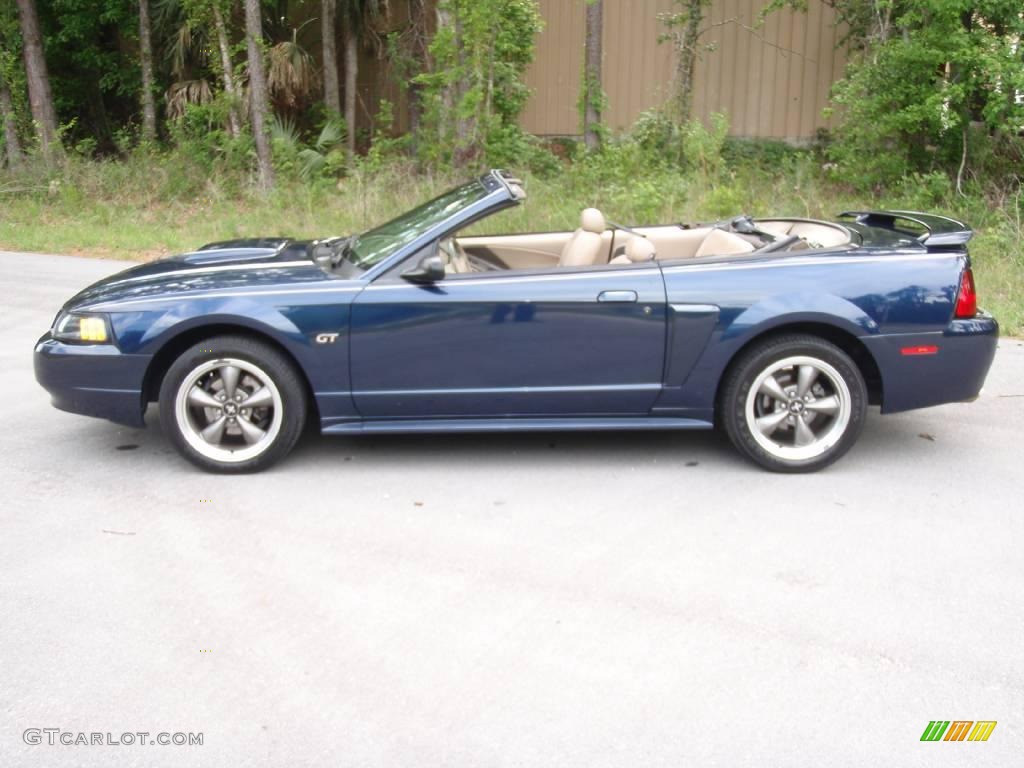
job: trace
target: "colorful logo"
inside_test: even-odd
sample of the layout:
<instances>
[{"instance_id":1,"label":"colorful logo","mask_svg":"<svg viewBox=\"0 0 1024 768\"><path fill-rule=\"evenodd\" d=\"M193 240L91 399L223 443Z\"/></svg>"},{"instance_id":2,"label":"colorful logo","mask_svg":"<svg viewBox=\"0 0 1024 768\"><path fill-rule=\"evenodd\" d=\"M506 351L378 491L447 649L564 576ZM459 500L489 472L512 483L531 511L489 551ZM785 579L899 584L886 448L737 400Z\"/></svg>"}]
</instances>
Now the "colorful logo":
<instances>
[{"instance_id":1,"label":"colorful logo","mask_svg":"<svg viewBox=\"0 0 1024 768\"><path fill-rule=\"evenodd\" d=\"M997 723L996 721L930 721L921 737L920 741L987 741Z\"/></svg>"}]
</instances>

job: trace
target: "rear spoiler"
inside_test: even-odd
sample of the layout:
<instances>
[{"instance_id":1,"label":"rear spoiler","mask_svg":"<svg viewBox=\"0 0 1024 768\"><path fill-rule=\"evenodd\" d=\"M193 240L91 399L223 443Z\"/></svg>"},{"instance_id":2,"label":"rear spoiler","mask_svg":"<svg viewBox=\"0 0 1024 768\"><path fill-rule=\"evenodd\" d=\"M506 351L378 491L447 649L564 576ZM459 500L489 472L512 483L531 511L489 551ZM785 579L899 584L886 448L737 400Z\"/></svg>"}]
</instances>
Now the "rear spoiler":
<instances>
[{"instance_id":1,"label":"rear spoiler","mask_svg":"<svg viewBox=\"0 0 1024 768\"><path fill-rule=\"evenodd\" d=\"M973 236L973 231L964 223L944 216L908 211L848 211L840 214L839 218L853 218L860 224L915 235L920 242L927 247L945 247L965 245ZM898 227L896 221L910 222L916 226L915 230ZM918 236L916 228L922 228L926 231Z\"/></svg>"}]
</instances>

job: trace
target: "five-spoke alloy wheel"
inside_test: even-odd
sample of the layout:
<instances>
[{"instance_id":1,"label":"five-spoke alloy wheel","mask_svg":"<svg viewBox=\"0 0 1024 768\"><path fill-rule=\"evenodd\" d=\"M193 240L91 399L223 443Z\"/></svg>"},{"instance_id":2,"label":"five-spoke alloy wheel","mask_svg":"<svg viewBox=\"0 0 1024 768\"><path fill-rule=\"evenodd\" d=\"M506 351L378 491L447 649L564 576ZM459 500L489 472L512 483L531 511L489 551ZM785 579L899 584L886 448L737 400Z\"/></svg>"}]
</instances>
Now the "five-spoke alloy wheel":
<instances>
[{"instance_id":1,"label":"five-spoke alloy wheel","mask_svg":"<svg viewBox=\"0 0 1024 768\"><path fill-rule=\"evenodd\" d=\"M240 472L261 469L283 457L294 445L304 425L306 409L304 387L290 362L280 352L266 344L245 337L225 336L205 341L186 351L172 365L164 379L160 394L161 420L177 449L189 460L204 468L225 472Z\"/></svg>"},{"instance_id":2,"label":"five-spoke alloy wheel","mask_svg":"<svg viewBox=\"0 0 1024 768\"><path fill-rule=\"evenodd\" d=\"M818 337L807 335L787 335L773 338L745 352L731 368L720 399L719 412L729 437L739 450L766 468L786 472L805 472L823 468L843 455L857 439L863 425L867 404L867 391L862 375L853 360L840 348Z\"/></svg>"}]
</instances>

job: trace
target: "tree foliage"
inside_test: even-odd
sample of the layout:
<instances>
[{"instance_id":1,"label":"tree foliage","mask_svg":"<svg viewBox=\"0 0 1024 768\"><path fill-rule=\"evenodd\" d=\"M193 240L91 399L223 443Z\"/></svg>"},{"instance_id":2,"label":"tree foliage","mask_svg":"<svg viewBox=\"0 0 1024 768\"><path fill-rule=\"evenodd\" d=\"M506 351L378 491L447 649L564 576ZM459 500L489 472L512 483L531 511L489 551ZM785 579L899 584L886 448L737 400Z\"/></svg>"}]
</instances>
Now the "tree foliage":
<instances>
[{"instance_id":1,"label":"tree foliage","mask_svg":"<svg viewBox=\"0 0 1024 768\"><path fill-rule=\"evenodd\" d=\"M321 167L342 174L351 170L354 150L369 150L377 163L382 153L413 153L421 165L527 164L541 157L536 142L518 127L528 94L524 79L542 23L537 0L257 0L264 36L262 50L272 111L295 128L301 144L318 152L327 122L335 132L342 95L347 164L336 163L340 149ZM838 178L862 188L884 188L903 178L947 178L958 189L985 180L1015 183L1024 172L1024 17L1020 0L766 0L765 13L781 7L805 8L812 1L834 8L851 53L848 69L832 91L837 125L827 150ZM205 140L211 154L252 157L249 62L241 0L151 0L154 90L158 95L158 143ZM35 0L62 141L83 156L123 155L137 143L142 119L139 0ZM667 155L686 165L696 67L704 50L711 0L670 0L659 15L662 40L672 44L676 69L670 105L642 120L651 136L674 148ZM4 135L19 141L28 155L39 149L30 112L22 35L14 2L0 3L0 115ZM582 56L581 130L593 144L614 139L601 125L600 50L593 44L589 61ZM406 96L407 110L370 102L356 77L360 57L372 51L386 61L385 73ZM346 54L333 73L344 72L344 83L327 83L317 34L333 28ZM591 41L600 42L597 0L571 0L581 15L591 12ZM407 116L413 133L408 142L395 139L390 121L368 116ZM323 8L337 8L337 23L320 24Z\"/></svg>"},{"instance_id":2,"label":"tree foliage","mask_svg":"<svg viewBox=\"0 0 1024 768\"><path fill-rule=\"evenodd\" d=\"M530 93L522 80L525 69L533 59L536 36L543 26L536 0L440 0L438 7L438 27L430 46L434 68L417 79L425 86L432 126L439 140L432 148L436 154L463 165L483 156L500 160L516 153L523 138L516 123Z\"/></svg>"},{"instance_id":3,"label":"tree foliage","mask_svg":"<svg viewBox=\"0 0 1024 768\"><path fill-rule=\"evenodd\" d=\"M1024 144L1020 139L1024 121L1024 21L1019 0L835 0L839 19L850 28L848 42L855 52L844 78L833 88L840 124L831 153L844 177L862 187L889 183L907 174L941 170L956 176L959 186L968 174L984 172L992 178L1024 175Z\"/></svg>"},{"instance_id":4,"label":"tree foliage","mask_svg":"<svg viewBox=\"0 0 1024 768\"><path fill-rule=\"evenodd\" d=\"M90 136L103 151L115 151L114 136L118 125L138 117L141 72L136 52L138 33L137 9L130 0L51 0L37 5L45 38L45 48L56 108L62 122L70 122L69 117L75 118L70 134L72 140Z\"/></svg>"}]
</instances>

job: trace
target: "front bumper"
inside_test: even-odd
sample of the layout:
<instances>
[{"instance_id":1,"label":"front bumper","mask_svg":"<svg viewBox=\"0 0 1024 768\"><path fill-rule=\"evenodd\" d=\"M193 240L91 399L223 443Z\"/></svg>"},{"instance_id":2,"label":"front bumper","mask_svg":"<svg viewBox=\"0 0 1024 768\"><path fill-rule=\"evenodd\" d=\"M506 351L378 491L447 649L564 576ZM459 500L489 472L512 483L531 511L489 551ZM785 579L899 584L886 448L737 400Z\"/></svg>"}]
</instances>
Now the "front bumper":
<instances>
[{"instance_id":1,"label":"front bumper","mask_svg":"<svg viewBox=\"0 0 1024 768\"><path fill-rule=\"evenodd\" d=\"M116 346L108 344L69 344L54 339L48 332L37 343L34 350L34 368L36 379L51 395L51 402L56 408L73 413L102 418L121 424L136 427L144 426L143 414L146 406L143 395L143 381L151 356L123 354Z\"/></svg>"},{"instance_id":2,"label":"front bumper","mask_svg":"<svg viewBox=\"0 0 1024 768\"><path fill-rule=\"evenodd\" d=\"M862 339L876 360L882 376L882 413L891 413L976 399L982 388L995 354L999 332L998 322L989 313L979 312L975 318L953 320L943 332L923 334L896 334ZM912 354L917 347L936 349L933 354Z\"/></svg>"}]
</instances>

